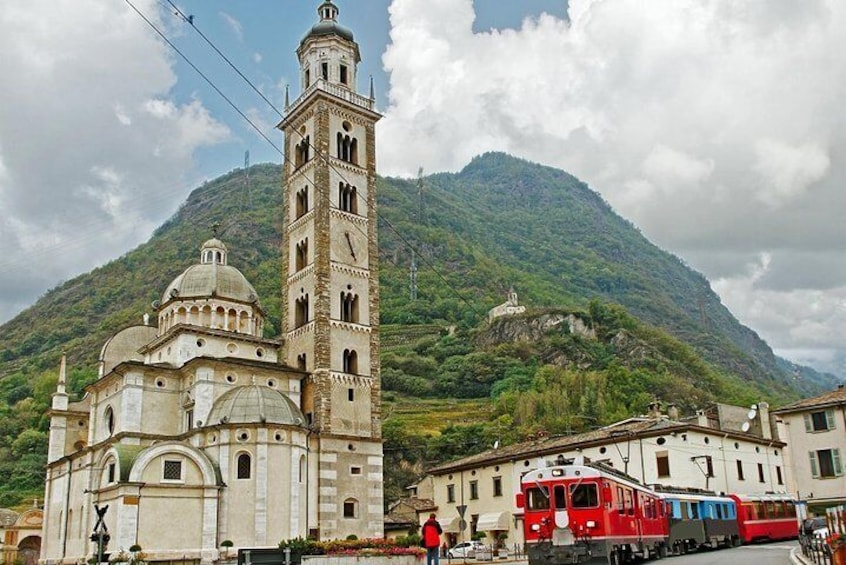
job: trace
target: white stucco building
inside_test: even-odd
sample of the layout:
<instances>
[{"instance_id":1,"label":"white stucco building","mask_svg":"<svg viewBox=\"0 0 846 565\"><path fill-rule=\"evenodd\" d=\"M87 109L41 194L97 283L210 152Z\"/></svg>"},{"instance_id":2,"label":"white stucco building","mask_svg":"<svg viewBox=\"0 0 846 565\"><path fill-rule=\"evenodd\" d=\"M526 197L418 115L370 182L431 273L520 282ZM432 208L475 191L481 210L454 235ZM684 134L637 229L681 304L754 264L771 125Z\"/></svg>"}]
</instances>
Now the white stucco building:
<instances>
[{"instance_id":1,"label":"white stucco building","mask_svg":"<svg viewBox=\"0 0 846 565\"><path fill-rule=\"evenodd\" d=\"M222 541L232 541L232 549L274 547L282 540L300 537L327 539L383 536L382 447L380 415L378 254L375 207L375 100L356 92L356 69L361 57L351 31L338 24L338 8L329 0L318 5L319 20L306 34L298 47L303 93L287 109L279 128L286 134L282 217L282 339L264 338L264 313L256 291L239 270L229 264L228 248L216 238L203 243L198 261L176 277L155 304L158 322L121 329L101 348L99 380L87 387L84 399L73 403L66 392L64 359L52 405L41 560L52 564L84 562L96 552L91 537L101 518L110 536L108 551L113 554L141 545L148 561L207 565L219 559Z\"/></svg>"},{"instance_id":2,"label":"white stucco building","mask_svg":"<svg viewBox=\"0 0 846 565\"><path fill-rule=\"evenodd\" d=\"M821 511L828 507L846 503L846 477L843 472L846 466L846 388L842 384L838 389L815 397L802 400L774 410L780 438L787 442L787 458L790 469L788 486L790 491L807 502L812 510Z\"/></svg>"}]
</instances>

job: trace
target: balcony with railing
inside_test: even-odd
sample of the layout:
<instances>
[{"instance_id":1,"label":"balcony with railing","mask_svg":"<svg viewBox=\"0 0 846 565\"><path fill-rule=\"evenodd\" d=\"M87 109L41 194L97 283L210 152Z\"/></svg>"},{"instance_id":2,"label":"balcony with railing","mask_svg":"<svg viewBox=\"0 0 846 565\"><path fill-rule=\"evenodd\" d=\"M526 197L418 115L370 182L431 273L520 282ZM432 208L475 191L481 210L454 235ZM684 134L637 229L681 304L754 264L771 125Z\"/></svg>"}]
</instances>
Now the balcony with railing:
<instances>
[{"instance_id":1,"label":"balcony with railing","mask_svg":"<svg viewBox=\"0 0 846 565\"><path fill-rule=\"evenodd\" d=\"M355 105L366 109L372 111L374 110L375 100L357 93L344 86L338 85L321 78L316 81L312 84L291 104L287 105L285 110L286 114L293 108L297 106L304 100L317 90L321 90L331 95Z\"/></svg>"}]
</instances>

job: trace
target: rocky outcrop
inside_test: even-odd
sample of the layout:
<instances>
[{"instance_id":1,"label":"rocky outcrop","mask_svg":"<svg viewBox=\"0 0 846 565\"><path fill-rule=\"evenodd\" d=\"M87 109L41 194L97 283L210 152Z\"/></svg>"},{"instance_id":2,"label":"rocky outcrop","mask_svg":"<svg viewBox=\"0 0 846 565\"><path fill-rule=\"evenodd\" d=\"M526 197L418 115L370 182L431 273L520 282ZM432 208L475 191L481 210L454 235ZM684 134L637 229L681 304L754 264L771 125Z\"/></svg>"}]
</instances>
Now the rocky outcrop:
<instances>
[{"instance_id":1,"label":"rocky outcrop","mask_svg":"<svg viewBox=\"0 0 846 565\"><path fill-rule=\"evenodd\" d=\"M535 342L549 336L551 332L577 335L590 339L596 339L595 332L586 321L576 314L559 312L555 313L531 314L502 317L495 319L488 328L477 337L477 343L482 346L488 346L510 342Z\"/></svg>"}]
</instances>

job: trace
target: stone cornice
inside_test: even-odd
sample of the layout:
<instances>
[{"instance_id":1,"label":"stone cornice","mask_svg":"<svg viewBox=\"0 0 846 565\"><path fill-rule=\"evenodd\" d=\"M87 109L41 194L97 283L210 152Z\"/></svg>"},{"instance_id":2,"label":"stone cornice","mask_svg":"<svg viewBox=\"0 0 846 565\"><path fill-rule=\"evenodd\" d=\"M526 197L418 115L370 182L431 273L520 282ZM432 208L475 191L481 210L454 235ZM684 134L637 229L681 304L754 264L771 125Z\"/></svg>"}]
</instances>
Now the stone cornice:
<instances>
[{"instance_id":1,"label":"stone cornice","mask_svg":"<svg viewBox=\"0 0 846 565\"><path fill-rule=\"evenodd\" d=\"M339 320L334 319L330 320L330 327L337 329L344 329L352 332L359 333L363 333L370 334L372 331L371 327L360 324L350 322L346 322Z\"/></svg>"},{"instance_id":2,"label":"stone cornice","mask_svg":"<svg viewBox=\"0 0 846 565\"><path fill-rule=\"evenodd\" d=\"M348 265L335 262L332 262L330 266L331 270L337 272L365 279L370 279L370 270L363 268L353 267Z\"/></svg>"},{"instance_id":3,"label":"stone cornice","mask_svg":"<svg viewBox=\"0 0 846 565\"><path fill-rule=\"evenodd\" d=\"M330 377L334 382L344 384L350 384L360 386L372 386L373 380L370 376L365 375L345 373L334 371L330 371Z\"/></svg>"}]
</instances>

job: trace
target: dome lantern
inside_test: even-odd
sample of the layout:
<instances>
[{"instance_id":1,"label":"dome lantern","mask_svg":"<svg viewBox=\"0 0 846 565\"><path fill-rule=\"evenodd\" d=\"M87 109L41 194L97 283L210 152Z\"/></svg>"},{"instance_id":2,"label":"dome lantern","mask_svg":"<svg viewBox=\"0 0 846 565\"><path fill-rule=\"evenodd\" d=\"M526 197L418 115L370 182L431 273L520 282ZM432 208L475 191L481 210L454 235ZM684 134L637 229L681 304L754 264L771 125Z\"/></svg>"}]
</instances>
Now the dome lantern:
<instances>
[{"instance_id":1,"label":"dome lantern","mask_svg":"<svg viewBox=\"0 0 846 565\"><path fill-rule=\"evenodd\" d=\"M213 238L206 241L201 248L201 264L210 264L227 265L227 248L221 241L215 238Z\"/></svg>"}]
</instances>

